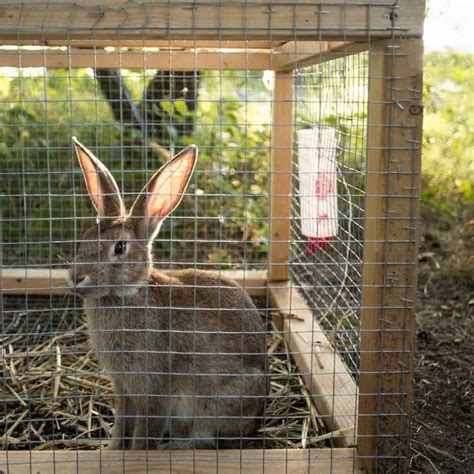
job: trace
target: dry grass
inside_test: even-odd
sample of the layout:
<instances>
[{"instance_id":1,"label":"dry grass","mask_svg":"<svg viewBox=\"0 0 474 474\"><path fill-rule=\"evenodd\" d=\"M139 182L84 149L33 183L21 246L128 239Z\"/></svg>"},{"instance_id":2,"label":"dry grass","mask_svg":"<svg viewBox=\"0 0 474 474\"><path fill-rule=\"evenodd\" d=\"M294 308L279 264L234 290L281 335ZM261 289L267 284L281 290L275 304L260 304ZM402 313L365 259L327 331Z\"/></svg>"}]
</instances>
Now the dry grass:
<instances>
[{"instance_id":1,"label":"dry grass","mask_svg":"<svg viewBox=\"0 0 474 474\"><path fill-rule=\"evenodd\" d=\"M42 450L53 448L62 449L96 449L105 443L110 434L113 418L113 397L111 383L101 372L94 354L90 350L84 322L79 308L74 308L71 299L28 298L4 297L2 314L3 334L0 358L2 369L2 383L0 387L0 424L6 428L0 439L3 448ZM265 423L258 432L258 439L251 446L271 448L298 448L326 446L332 434L325 434L323 423L315 408L292 360L284 338L269 317L268 349L270 357L271 392L267 402Z\"/></svg>"}]
</instances>

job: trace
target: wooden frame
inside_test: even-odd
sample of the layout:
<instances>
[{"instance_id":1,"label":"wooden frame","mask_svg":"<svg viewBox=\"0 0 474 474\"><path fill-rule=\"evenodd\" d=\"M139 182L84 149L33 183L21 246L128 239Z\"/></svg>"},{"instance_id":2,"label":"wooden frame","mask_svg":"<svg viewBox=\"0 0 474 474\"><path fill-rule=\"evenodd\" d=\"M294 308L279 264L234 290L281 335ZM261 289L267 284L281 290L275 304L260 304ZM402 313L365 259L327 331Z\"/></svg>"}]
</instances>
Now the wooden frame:
<instances>
[{"instance_id":1,"label":"wooden frame","mask_svg":"<svg viewBox=\"0 0 474 474\"><path fill-rule=\"evenodd\" d=\"M359 52L366 48L366 43L344 42L288 42L270 49L250 49L241 44L238 48L220 47L197 48L185 41L186 47L179 46L154 48L135 47L131 48L112 48L109 42L100 47L93 45L86 47L79 47L68 43L67 49L63 44L59 46L36 46L32 49L14 45L9 45L9 49L0 50L0 66L13 67L44 67L50 69L62 68L73 69L77 68L136 69L189 70L274 70L288 73L294 69L328 61Z\"/></svg>"},{"instance_id":2,"label":"wooden frame","mask_svg":"<svg viewBox=\"0 0 474 474\"><path fill-rule=\"evenodd\" d=\"M214 70L218 69L229 70L265 70L272 69L273 58L271 51L258 51L242 52L242 50L222 51L201 50L197 51L183 50L175 50L151 51L140 49L116 52L93 49L82 49L70 48L63 50L44 48L39 50L9 50L0 52L0 65L12 67L79 68L97 68L116 69L120 68L129 69L193 70Z\"/></svg>"},{"instance_id":3,"label":"wooden frame","mask_svg":"<svg viewBox=\"0 0 474 474\"><path fill-rule=\"evenodd\" d=\"M290 227L291 211L291 187L293 132L293 104L292 100L293 90L293 75L291 71L280 71L275 73L275 77L272 108L271 149L271 161L270 170L271 174L270 191L270 234L269 257L269 281L283 281L289 278Z\"/></svg>"},{"instance_id":4,"label":"wooden frame","mask_svg":"<svg viewBox=\"0 0 474 474\"><path fill-rule=\"evenodd\" d=\"M288 451L284 449L266 450L259 450L183 451L126 451L122 452L112 451L60 451L26 452L16 451L0 452L0 472L20 474L40 473L45 474L85 474L103 472L116 474L124 472L159 474L166 472L192 472L198 474L207 474L211 472L222 472L227 474L248 473L280 474L284 467L287 474L306 472L343 474L364 472L358 460L354 449L347 448L334 450L330 449L309 449Z\"/></svg>"},{"instance_id":5,"label":"wooden frame","mask_svg":"<svg viewBox=\"0 0 474 474\"><path fill-rule=\"evenodd\" d=\"M272 132L269 271L222 272L238 281L253 296L268 296L272 307L281 313L279 324L318 409L334 433L336 449L167 452L0 452L0 471L31 472L91 472L105 466L113 472L121 472L125 463L131 470L157 472L170 467L202 473L222 469L226 472L272 472L313 470L319 472L381 472L406 469L409 457L409 433L414 323L413 311L416 285L417 229L422 120L421 85L422 30L425 0L363 0L320 0L264 0L216 2L212 0L141 1L85 0L25 0L20 3L0 0L0 42L11 47L0 51L0 66L63 68L85 67L189 70L208 69L270 69L275 71ZM369 54L369 106L364 263L362 293L360 378L358 387L297 289L289 280L289 263L292 138L292 70L367 50ZM63 294L68 291L63 270L0 268L0 294Z\"/></svg>"},{"instance_id":6,"label":"wooden frame","mask_svg":"<svg viewBox=\"0 0 474 474\"><path fill-rule=\"evenodd\" d=\"M336 59L345 56L366 50L367 46L367 42L329 41L309 41L305 42L297 41L291 41L273 48L274 53L273 66L275 70L291 70L316 64Z\"/></svg>"},{"instance_id":7,"label":"wooden frame","mask_svg":"<svg viewBox=\"0 0 474 474\"><path fill-rule=\"evenodd\" d=\"M285 315L280 324L280 328L285 336L292 355L301 371L307 387L319 412L324 418L325 423L333 433L339 433L333 439L334 445L344 447L352 447L356 446L358 391L356 384L339 354L334 350L323 329L314 318L313 311L309 308L299 290L288 281L284 282L268 282L270 300L273 308Z\"/></svg>"},{"instance_id":8,"label":"wooden frame","mask_svg":"<svg viewBox=\"0 0 474 474\"><path fill-rule=\"evenodd\" d=\"M1 1L0 30L5 39L19 38L40 40L71 39L131 39L218 39L239 40L246 38L254 40L268 39L270 31L273 40L341 40L365 40L369 37L390 38L396 35L408 37L421 36L424 13L424 0L398 0L396 6L392 0L353 0L349 3L338 0L326 0L322 2L311 0L254 0L247 2L236 0L217 2L213 0L140 1L114 0L25 0L20 3L8 1Z\"/></svg>"},{"instance_id":9,"label":"wooden frame","mask_svg":"<svg viewBox=\"0 0 474 474\"><path fill-rule=\"evenodd\" d=\"M64 269L4 268L0 270L0 284L1 294L6 295L62 295L70 293L67 281L67 274L68 270ZM261 296L266 294L266 289L267 275L265 271L252 270L248 271L238 271L226 270L220 272L221 275L233 279L246 289L251 296Z\"/></svg>"},{"instance_id":10,"label":"wooden frame","mask_svg":"<svg viewBox=\"0 0 474 474\"><path fill-rule=\"evenodd\" d=\"M361 327L361 344L358 445L360 454L366 458L366 464L373 472L388 472L394 468L408 471L411 412L413 365L413 344L415 328L414 307L416 296L416 266L417 262L421 159L422 107L422 58L423 48L421 39L405 39L396 41L379 41L372 44L369 53L369 102L365 242L363 272ZM403 458L402 467L398 464Z\"/></svg>"}]
</instances>

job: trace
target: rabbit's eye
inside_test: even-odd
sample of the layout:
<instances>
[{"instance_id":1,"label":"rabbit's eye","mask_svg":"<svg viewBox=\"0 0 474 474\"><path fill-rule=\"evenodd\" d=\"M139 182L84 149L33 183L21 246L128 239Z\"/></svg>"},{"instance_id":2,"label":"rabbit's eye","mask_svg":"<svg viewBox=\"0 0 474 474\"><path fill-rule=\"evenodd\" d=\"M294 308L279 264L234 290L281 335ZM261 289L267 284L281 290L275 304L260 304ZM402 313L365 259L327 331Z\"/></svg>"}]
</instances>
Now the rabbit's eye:
<instances>
[{"instance_id":1,"label":"rabbit's eye","mask_svg":"<svg viewBox=\"0 0 474 474\"><path fill-rule=\"evenodd\" d=\"M126 253L127 246L127 242L125 241L119 241L115 243L114 250L114 255L122 255Z\"/></svg>"}]
</instances>

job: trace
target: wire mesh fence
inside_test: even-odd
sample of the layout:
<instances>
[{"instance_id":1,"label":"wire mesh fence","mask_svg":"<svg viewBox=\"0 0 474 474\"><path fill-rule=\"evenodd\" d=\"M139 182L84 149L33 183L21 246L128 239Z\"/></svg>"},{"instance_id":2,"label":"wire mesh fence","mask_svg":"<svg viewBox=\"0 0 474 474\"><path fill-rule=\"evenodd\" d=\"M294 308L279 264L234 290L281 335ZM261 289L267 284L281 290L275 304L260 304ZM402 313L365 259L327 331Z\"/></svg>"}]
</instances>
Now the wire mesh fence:
<instances>
[{"instance_id":1,"label":"wire mesh fence","mask_svg":"<svg viewBox=\"0 0 474 474\"><path fill-rule=\"evenodd\" d=\"M421 2L279 2L136 2L121 7L80 5L64 0L65 8L41 9L36 20L24 4L4 6L13 22L4 25L0 14L0 149L0 224L1 338L0 437L7 467L23 461L14 452L110 449L170 452L167 458L156 455L161 467L182 461L171 452L184 449L195 471L199 459L244 471L245 462L333 471L360 472L360 459L402 472L406 462L410 361L412 265L415 261L417 177L417 135L420 125L397 115L419 100L417 89L404 83L415 74L394 66L413 54L394 39L398 29L419 36L418 14ZM219 460L203 457L201 449L217 450ZM100 450L100 458L126 462ZM408 199L409 206L398 208L398 198Z\"/></svg>"},{"instance_id":2,"label":"wire mesh fence","mask_svg":"<svg viewBox=\"0 0 474 474\"><path fill-rule=\"evenodd\" d=\"M266 270L268 265L270 210L269 204L271 168L272 74L253 71L205 71L200 73L126 70L20 68L3 70L3 79L12 93L2 106L5 164L2 184L5 207L2 219L2 258L4 268L63 269L76 260L81 244L94 243L94 237L83 236L83 231L95 223L94 208L89 205L88 191L69 142L71 135L79 135L114 174L128 208L147 178L177 150L193 142L199 143L199 162L180 207L165 223L153 248L155 266L172 270L191 267L197 270ZM294 75L295 130L324 126L336 136L337 187L328 191L340 199L334 241L327 241L328 248L311 248L318 243L301 234L297 150L294 155L291 255L293 285L303 290L314 313L335 345L345 354L354 374L357 369L357 291L360 287L360 261L364 127L366 76L367 56L362 55L297 70ZM80 316L83 312L81 300L34 299L28 297L4 301L4 336L9 371L4 416L8 418L5 443L10 448L48 449L51 445L76 448L97 447L110 435L110 411L99 392L112 390L100 373L100 365L83 345L87 326ZM310 436L308 428L325 426L311 401L307 415L294 413L291 422L301 439L294 439L282 421L266 412L263 417L278 427L279 446L316 445L322 432ZM35 383L20 397L14 375L21 367L36 374L36 363L46 366L40 386L55 372L66 370L65 376L53 375L52 393L36 392ZM60 379L83 378L76 372L78 364L86 385L61 383ZM82 434L77 431L77 423L85 417L84 409L89 402L88 420ZM14 344L10 342L12 328L23 328ZM289 393L294 401L306 400L308 394ZM64 404L62 418L55 415L54 406ZM32 410L17 424L26 403ZM72 358L70 368L64 362L63 350ZM317 153L321 147L313 142L310 152ZM14 368L15 355L19 350L19 368ZM269 406L286 397L275 395ZM344 304L342 311L354 311L349 316L337 313ZM11 403L19 409L7 416ZM58 335L58 321L66 325ZM122 319L126 305L120 300ZM38 353L37 359L24 356ZM108 279L97 284L107 286Z\"/></svg>"},{"instance_id":3,"label":"wire mesh fence","mask_svg":"<svg viewBox=\"0 0 474 474\"><path fill-rule=\"evenodd\" d=\"M294 159L292 206L292 244L291 271L295 284L300 288L319 323L323 327L335 348L340 352L353 376L358 378L360 325L360 298L362 279L365 178L365 165L367 157L367 121L368 53L361 53L295 71L296 92L295 103L297 129L319 132L309 143L316 156L328 156L327 161L317 170L299 170L299 161ZM315 187L308 197L312 200L335 201L323 208L320 216L313 216L313 221L324 217L315 230L319 235L305 235L302 221L296 217L301 216L301 180L305 178L305 173L315 178Z\"/></svg>"},{"instance_id":4,"label":"wire mesh fence","mask_svg":"<svg viewBox=\"0 0 474 474\"><path fill-rule=\"evenodd\" d=\"M70 141L71 136L78 135L115 174L127 202L131 201L148 177L166 161L174 150L194 142L200 143L200 157L195 175L185 199L186 207L179 208L160 233L160 245L155 247L155 259L159 265L198 262L216 267L253 267L264 259L268 241L265 211L268 205L268 178L270 105L271 95L255 72L209 72L193 76L194 98L187 100L171 97L175 86L188 89L173 72L168 73L168 83L163 83L164 72L117 70L78 69L60 69L28 68L4 71L3 76L9 95L2 103L2 142L5 146L2 187L4 198L3 229L3 260L5 265L15 265L21 259L25 265L40 265L49 260L51 264L60 265L69 257L87 219L92 219L86 188L75 163ZM122 116L126 105L141 109L139 127ZM126 98L116 99L112 93L118 85L103 80L121 79L120 86L128 91ZM157 109L162 116L159 128L155 118L149 119L148 109Z\"/></svg>"}]
</instances>

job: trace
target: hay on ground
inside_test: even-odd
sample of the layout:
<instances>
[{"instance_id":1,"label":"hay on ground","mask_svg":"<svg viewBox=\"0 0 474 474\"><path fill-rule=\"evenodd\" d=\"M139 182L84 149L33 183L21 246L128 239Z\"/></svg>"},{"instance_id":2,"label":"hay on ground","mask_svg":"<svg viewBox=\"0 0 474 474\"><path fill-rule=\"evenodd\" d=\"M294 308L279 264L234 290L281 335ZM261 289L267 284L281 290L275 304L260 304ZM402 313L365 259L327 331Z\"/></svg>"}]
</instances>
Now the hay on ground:
<instances>
[{"instance_id":1,"label":"hay on ground","mask_svg":"<svg viewBox=\"0 0 474 474\"><path fill-rule=\"evenodd\" d=\"M3 448L40 450L51 449L96 449L104 445L108 440L113 422L113 393L110 381L101 371L94 354L90 349L86 328L81 309L75 306L72 298L32 298L6 297L3 301L0 363L2 367L2 383L0 387L0 423L5 429L0 439ZM258 431L258 439L249 447L282 448L303 448L327 446L329 442L321 419L291 357L285 340L274 324L270 315L266 314L268 322L268 347L271 377L271 391L267 400L264 425Z\"/></svg>"}]
</instances>

